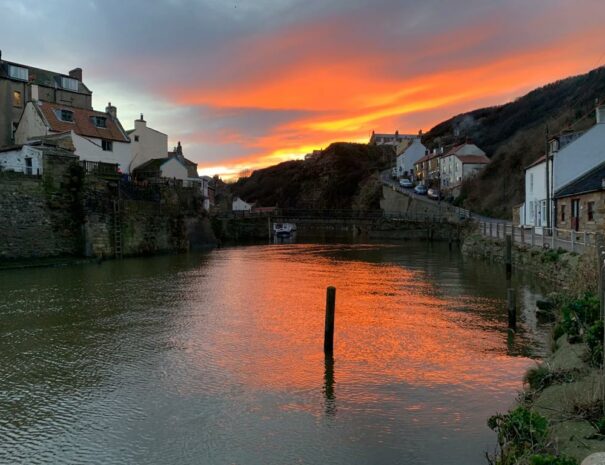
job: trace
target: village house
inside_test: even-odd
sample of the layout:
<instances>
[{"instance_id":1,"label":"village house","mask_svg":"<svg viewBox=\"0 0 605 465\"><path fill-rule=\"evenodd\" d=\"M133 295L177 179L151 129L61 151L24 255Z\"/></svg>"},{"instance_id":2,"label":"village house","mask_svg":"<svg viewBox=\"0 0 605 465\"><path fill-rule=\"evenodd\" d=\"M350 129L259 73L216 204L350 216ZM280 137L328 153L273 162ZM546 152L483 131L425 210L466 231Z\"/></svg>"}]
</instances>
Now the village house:
<instances>
[{"instance_id":1,"label":"village house","mask_svg":"<svg viewBox=\"0 0 605 465\"><path fill-rule=\"evenodd\" d=\"M443 149L434 149L432 152L426 151L426 154L414 163L414 169L416 180L420 183L428 187L434 187L439 185L439 159L443 153Z\"/></svg>"},{"instance_id":2,"label":"village house","mask_svg":"<svg viewBox=\"0 0 605 465\"><path fill-rule=\"evenodd\" d=\"M473 143L464 143L454 147L438 159L439 169L439 173L440 189L449 193L455 196L459 195L459 191L463 180L476 174L484 168L490 161L483 151Z\"/></svg>"},{"instance_id":3,"label":"village house","mask_svg":"<svg viewBox=\"0 0 605 465\"><path fill-rule=\"evenodd\" d=\"M15 135L15 142L21 145L35 139L52 135L68 135L71 139L77 156L83 161L116 164L122 173L129 173L131 154L130 141L117 118L117 108L109 104L104 113L90 109L67 106L62 104L39 101L32 101L27 103L20 120Z\"/></svg>"},{"instance_id":4,"label":"village house","mask_svg":"<svg viewBox=\"0 0 605 465\"><path fill-rule=\"evenodd\" d=\"M75 68L67 74L58 73L4 60L0 50L0 147L16 144L15 133L22 114L28 102L33 101L41 101L78 108L92 110L92 93L82 81L82 68Z\"/></svg>"},{"instance_id":5,"label":"village house","mask_svg":"<svg viewBox=\"0 0 605 465\"><path fill-rule=\"evenodd\" d=\"M592 232L605 230L605 163L603 163L556 191L554 197L556 202L555 227L563 229Z\"/></svg>"},{"instance_id":6,"label":"village house","mask_svg":"<svg viewBox=\"0 0 605 465\"><path fill-rule=\"evenodd\" d=\"M397 156L396 163L396 168L397 176L399 177L414 178L414 164L426 154L426 147L421 142L420 135L412 140L411 144L399 155Z\"/></svg>"},{"instance_id":7,"label":"village house","mask_svg":"<svg viewBox=\"0 0 605 465\"><path fill-rule=\"evenodd\" d=\"M555 224L555 194L568 184L574 181L598 166L605 161L605 107L597 107L596 112L596 124L587 131L566 133L562 134L550 139L549 144L548 157L543 156L526 168L525 173L525 201L519 208L520 224L526 226L549 227Z\"/></svg>"},{"instance_id":8,"label":"village house","mask_svg":"<svg viewBox=\"0 0 605 465\"><path fill-rule=\"evenodd\" d=\"M248 211L248 212L252 210L254 204L251 204L245 201L238 197L234 197L232 201L232 211L239 212L244 212Z\"/></svg>"},{"instance_id":9,"label":"village house","mask_svg":"<svg viewBox=\"0 0 605 465\"><path fill-rule=\"evenodd\" d=\"M44 167L47 157L54 156L66 157L77 161L78 157L73 153L73 148L65 147L62 141L55 142L53 141L36 141L36 142L24 145L11 146L0 148L0 171L20 173L25 175L34 176L40 176L44 174Z\"/></svg>"},{"instance_id":10,"label":"village house","mask_svg":"<svg viewBox=\"0 0 605 465\"><path fill-rule=\"evenodd\" d=\"M129 172L138 167L151 160L166 158L168 153L168 137L167 135L148 126L142 113L139 119L134 121L134 129L128 130L127 133L131 141L131 158Z\"/></svg>"}]
</instances>

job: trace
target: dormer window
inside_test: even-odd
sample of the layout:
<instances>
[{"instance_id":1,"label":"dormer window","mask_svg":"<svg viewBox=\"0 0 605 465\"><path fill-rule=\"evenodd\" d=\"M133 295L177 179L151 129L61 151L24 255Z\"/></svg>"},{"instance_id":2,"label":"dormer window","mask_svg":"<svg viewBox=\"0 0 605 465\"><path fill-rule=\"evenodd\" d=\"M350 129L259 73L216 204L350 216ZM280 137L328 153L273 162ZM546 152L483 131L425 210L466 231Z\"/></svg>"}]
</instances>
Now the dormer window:
<instances>
[{"instance_id":1,"label":"dormer window","mask_svg":"<svg viewBox=\"0 0 605 465\"><path fill-rule=\"evenodd\" d=\"M106 128L107 126L107 121L106 117L97 116L93 116L92 119L93 124L98 128Z\"/></svg>"},{"instance_id":2,"label":"dormer window","mask_svg":"<svg viewBox=\"0 0 605 465\"><path fill-rule=\"evenodd\" d=\"M64 122L74 122L74 115L72 111L64 109L60 109L62 110L58 110L57 114L60 120Z\"/></svg>"},{"instance_id":3,"label":"dormer window","mask_svg":"<svg viewBox=\"0 0 605 465\"><path fill-rule=\"evenodd\" d=\"M66 77L61 77L61 87L64 89L72 91L78 91L78 81L75 79L70 78Z\"/></svg>"},{"instance_id":4,"label":"dormer window","mask_svg":"<svg viewBox=\"0 0 605 465\"><path fill-rule=\"evenodd\" d=\"M20 80L24 81L28 81L29 76L27 68L19 67L20 66L9 65L8 68L8 73L11 78Z\"/></svg>"}]
</instances>

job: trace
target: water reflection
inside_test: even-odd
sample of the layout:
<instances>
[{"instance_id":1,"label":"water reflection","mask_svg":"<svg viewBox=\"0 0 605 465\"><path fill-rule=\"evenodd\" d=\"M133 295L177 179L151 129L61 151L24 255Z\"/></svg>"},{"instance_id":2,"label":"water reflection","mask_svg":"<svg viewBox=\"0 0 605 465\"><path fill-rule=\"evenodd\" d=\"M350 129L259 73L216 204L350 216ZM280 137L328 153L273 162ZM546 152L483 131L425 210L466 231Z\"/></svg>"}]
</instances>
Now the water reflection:
<instances>
[{"instance_id":1,"label":"water reflection","mask_svg":"<svg viewBox=\"0 0 605 465\"><path fill-rule=\"evenodd\" d=\"M508 405L532 356L540 355L544 332L530 311L537 292L513 275L511 284L519 293L519 332L507 341L504 270L468 260L442 246L410 243L403 245L349 244L287 244L223 249L204 254L135 260L61 269L28 270L0 273L0 463L281 464L285 463L380 464L483 464L483 451L495 438L485 426L485 417ZM330 284L337 286L335 358L323 355L325 289Z\"/></svg>"},{"instance_id":2,"label":"water reflection","mask_svg":"<svg viewBox=\"0 0 605 465\"><path fill-rule=\"evenodd\" d=\"M325 412L327 416L334 416L336 413L336 399L334 389L334 358L332 354L325 354L324 367L324 386L323 390L325 398Z\"/></svg>"}]
</instances>

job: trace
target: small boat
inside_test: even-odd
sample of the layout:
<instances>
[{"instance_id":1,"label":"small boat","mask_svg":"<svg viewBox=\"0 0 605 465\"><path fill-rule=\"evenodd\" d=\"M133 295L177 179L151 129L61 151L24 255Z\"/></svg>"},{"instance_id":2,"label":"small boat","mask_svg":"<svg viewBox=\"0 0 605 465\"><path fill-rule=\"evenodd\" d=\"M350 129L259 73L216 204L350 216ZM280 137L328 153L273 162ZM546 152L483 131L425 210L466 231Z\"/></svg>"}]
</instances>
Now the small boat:
<instances>
[{"instance_id":1,"label":"small boat","mask_svg":"<svg viewBox=\"0 0 605 465\"><path fill-rule=\"evenodd\" d=\"M273 233L275 237L288 237L292 235L292 234L296 232L296 225L292 223L273 223Z\"/></svg>"}]
</instances>

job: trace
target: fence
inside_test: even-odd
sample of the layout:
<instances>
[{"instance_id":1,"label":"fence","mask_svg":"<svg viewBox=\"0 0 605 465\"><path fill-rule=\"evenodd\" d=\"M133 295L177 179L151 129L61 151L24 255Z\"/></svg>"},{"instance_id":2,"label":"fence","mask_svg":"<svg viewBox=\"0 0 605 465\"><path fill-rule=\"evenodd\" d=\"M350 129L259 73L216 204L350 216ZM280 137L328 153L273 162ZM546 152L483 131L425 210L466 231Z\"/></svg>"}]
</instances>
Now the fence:
<instances>
[{"instance_id":1,"label":"fence","mask_svg":"<svg viewBox=\"0 0 605 465\"><path fill-rule=\"evenodd\" d=\"M561 249L573 252L582 253L588 249L593 250L596 248L597 238L597 234L592 232L570 230L557 228L516 226L509 223L497 222L486 222L482 221L478 223L479 225L479 231L485 236L500 239L505 239L507 235L511 235L514 243L536 247L555 249Z\"/></svg>"},{"instance_id":2,"label":"fence","mask_svg":"<svg viewBox=\"0 0 605 465\"><path fill-rule=\"evenodd\" d=\"M100 177L109 178L119 178L120 175L119 170L119 165L102 162L95 162L91 161L81 160L80 164L84 169L85 173L89 175L95 175Z\"/></svg>"}]
</instances>

